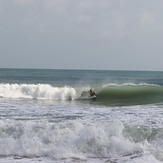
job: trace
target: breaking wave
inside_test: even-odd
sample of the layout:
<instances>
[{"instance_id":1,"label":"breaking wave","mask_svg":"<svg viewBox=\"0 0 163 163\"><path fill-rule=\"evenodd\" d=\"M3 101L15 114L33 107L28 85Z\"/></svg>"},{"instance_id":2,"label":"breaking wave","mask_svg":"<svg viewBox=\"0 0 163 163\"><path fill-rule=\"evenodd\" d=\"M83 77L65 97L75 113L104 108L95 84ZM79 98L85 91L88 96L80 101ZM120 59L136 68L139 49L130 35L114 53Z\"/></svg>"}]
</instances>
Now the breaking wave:
<instances>
[{"instance_id":1,"label":"breaking wave","mask_svg":"<svg viewBox=\"0 0 163 163\"><path fill-rule=\"evenodd\" d=\"M14 158L49 158L54 161L57 160L60 162L65 162L69 158L75 158L79 161L76 162L87 162L90 158L105 159L105 162L126 162L130 163L132 162L139 163L150 162L159 163L156 157L157 156L154 151L149 152L150 148L151 142L146 141L140 142L133 142L130 138L123 135L124 129L125 127L121 121L115 121L108 123L102 123L104 124L97 123L94 125L85 125L80 122L74 121L63 123L50 123L46 120L42 121L26 121L4 120L0 120L0 156L2 157L14 156ZM161 153L161 149L157 149L157 153Z\"/></svg>"},{"instance_id":2,"label":"breaking wave","mask_svg":"<svg viewBox=\"0 0 163 163\"><path fill-rule=\"evenodd\" d=\"M121 85L115 84L109 84L96 87L94 89L97 95L97 96L96 100L94 100L94 104L110 105L120 106L118 105L136 105L158 103L162 103L163 101L163 86L148 84L142 83L144 84L138 84L126 83ZM54 87L48 84L0 84L0 97L3 98L16 98L14 99L22 98L35 99L56 100L74 100L81 96L83 90L89 90L90 88L91 87L83 88L85 87L78 88L66 86L62 87Z\"/></svg>"},{"instance_id":3,"label":"breaking wave","mask_svg":"<svg viewBox=\"0 0 163 163\"><path fill-rule=\"evenodd\" d=\"M78 157L100 157L98 158L107 157L115 157L120 155L122 157L129 155L132 155L136 153L140 153L143 151L143 147L141 144L132 142L128 139L123 136L122 132L124 128L123 124L120 122L115 122L111 124L91 126L86 126L79 122L74 121L66 123L61 123L55 124L44 121L40 122L24 121L5 120L0 120L0 144L1 142L0 151L0 156L9 156L32 157L42 157L40 156L49 157L59 158Z\"/></svg>"},{"instance_id":4,"label":"breaking wave","mask_svg":"<svg viewBox=\"0 0 163 163\"><path fill-rule=\"evenodd\" d=\"M51 85L45 84L0 84L0 96L6 98L23 98L40 99L48 99L61 100L74 99L76 92L74 88L65 86L66 87L52 87Z\"/></svg>"}]
</instances>

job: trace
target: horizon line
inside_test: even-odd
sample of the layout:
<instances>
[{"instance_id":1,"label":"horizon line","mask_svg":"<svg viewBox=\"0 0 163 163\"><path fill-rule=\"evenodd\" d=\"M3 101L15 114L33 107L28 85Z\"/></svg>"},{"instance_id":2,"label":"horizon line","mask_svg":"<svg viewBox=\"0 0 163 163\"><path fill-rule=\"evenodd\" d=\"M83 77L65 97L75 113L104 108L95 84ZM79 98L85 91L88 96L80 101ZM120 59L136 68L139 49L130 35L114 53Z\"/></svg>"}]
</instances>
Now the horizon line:
<instances>
[{"instance_id":1,"label":"horizon line","mask_svg":"<svg viewBox=\"0 0 163 163\"><path fill-rule=\"evenodd\" d=\"M34 70L72 70L76 71L74 70L83 71L128 71L143 72L163 72L162 70L136 70L128 69L130 70L126 69L121 69L123 70L117 69L87 69L73 68L23 68L19 67L15 68L9 67L8 68L0 67L0 69L22 69L31 70L29 69Z\"/></svg>"}]
</instances>

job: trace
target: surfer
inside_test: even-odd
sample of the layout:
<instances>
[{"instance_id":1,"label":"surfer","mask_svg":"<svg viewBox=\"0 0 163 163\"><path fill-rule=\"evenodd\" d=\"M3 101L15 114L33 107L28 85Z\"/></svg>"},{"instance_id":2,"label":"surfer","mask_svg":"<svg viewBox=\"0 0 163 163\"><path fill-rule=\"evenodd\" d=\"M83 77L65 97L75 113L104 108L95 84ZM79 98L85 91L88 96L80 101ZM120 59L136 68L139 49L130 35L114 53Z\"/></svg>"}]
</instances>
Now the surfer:
<instances>
[{"instance_id":1,"label":"surfer","mask_svg":"<svg viewBox=\"0 0 163 163\"><path fill-rule=\"evenodd\" d=\"M78 99L85 100L89 100L96 99L96 93L91 89L88 91L83 91L80 98Z\"/></svg>"},{"instance_id":2,"label":"surfer","mask_svg":"<svg viewBox=\"0 0 163 163\"><path fill-rule=\"evenodd\" d=\"M89 92L90 96L95 96L96 94L91 88Z\"/></svg>"}]
</instances>

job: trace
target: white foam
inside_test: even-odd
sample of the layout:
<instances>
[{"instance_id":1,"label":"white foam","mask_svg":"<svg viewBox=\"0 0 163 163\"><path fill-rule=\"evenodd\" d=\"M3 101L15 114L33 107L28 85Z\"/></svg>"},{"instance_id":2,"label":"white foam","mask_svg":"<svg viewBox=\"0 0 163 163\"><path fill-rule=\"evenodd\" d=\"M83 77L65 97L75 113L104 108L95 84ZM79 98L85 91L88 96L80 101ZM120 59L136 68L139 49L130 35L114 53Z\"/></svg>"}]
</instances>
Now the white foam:
<instances>
[{"instance_id":1,"label":"white foam","mask_svg":"<svg viewBox=\"0 0 163 163\"><path fill-rule=\"evenodd\" d=\"M99 124L91 126L86 126L81 123L76 121L72 121L67 123L62 123L54 124L47 121L41 121L43 122L35 121L24 121L4 120L0 120L0 155L9 156L14 156L14 155L22 157L26 156L29 157L42 157L63 158L78 157L80 158L97 157L101 158L106 157L117 157L122 156L129 155L136 152L142 152L143 149L141 145L130 141L123 136L122 133L124 127L122 123L117 123L102 125Z\"/></svg>"},{"instance_id":2,"label":"white foam","mask_svg":"<svg viewBox=\"0 0 163 163\"><path fill-rule=\"evenodd\" d=\"M127 86L160 86L156 84L140 83L139 84L133 83L125 83L121 84L115 83L107 83L109 84L104 84L102 87L104 88L112 86L116 86L120 87Z\"/></svg>"},{"instance_id":3,"label":"white foam","mask_svg":"<svg viewBox=\"0 0 163 163\"><path fill-rule=\"evenodd\" d=\"M128 160L123 160L120 162L131 163L161 163L162 161L157 160L154 156L149 154L150 155L144 155L140 157L135 158L131 160L130 159Z\"/></svg>"},{"instance_id":4,"label":"white foam","mask_svg":"<svg viewBox=\"0 0 163 163\"><path fill-rule=\"evenodd\" d=\"M45 84L0 84L0 96L6 98L27 98L44 99L50 99L59 100L74 99L76 95L76 92L74 88L65 86L66 87L52 87L51 85Z\"/></svg>"},{"instance_id":5,"label":"white foam","mask_svg":"<svg viewBox=\"0 0 163 163\"><path fill-rule=\"evenodd\" d=\"M33 158L36 162L42 161L43 163L46 162L61 162L76 162L72 159L77 159L78 162L83 162L84 159L86 162L91 163L95 162L99 163L104 162L114 162L115 159L117 162L136 163L143 163L147 162L152 163L160 163L152 152L150 152L149 147L147 147L151 145L144 143L136 143L123 136L123 132L124 126L120 121L114 121L111 123L104 123L102 124L98 123L86 125L78 121L73 121L58 123L50 123L46 120L40 121L27 121L5 120L0 120L0 155L5 157L2 159L1 157L0 162L11 162L28 162ZM20 160L10 158L20 158Z\"/></svg>"}]
</instances>

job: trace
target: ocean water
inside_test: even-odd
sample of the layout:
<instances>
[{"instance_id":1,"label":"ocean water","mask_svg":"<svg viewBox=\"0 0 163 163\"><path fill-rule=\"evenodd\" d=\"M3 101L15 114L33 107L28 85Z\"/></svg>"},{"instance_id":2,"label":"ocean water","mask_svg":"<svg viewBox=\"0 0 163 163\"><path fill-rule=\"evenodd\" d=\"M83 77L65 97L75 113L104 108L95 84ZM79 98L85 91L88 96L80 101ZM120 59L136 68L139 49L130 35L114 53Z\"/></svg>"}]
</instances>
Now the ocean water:
<instances>
[{"instance_id":1,"label":"ocean water","mask_svg":"<svg viewBox=\"0 0 163 163\"><path fill-rule=\"evenodd\" d=\"M27 163L31 162L54 163L68 163L72 162L76 163L158 163L163 162L163 72L127 71L106 71L84 70L55 70L33 69L0 69L0 162L7 163ZM91 88L96 92L97 96L96 100L80 100L81 93Z\"/></svg>"}]
</instances>

